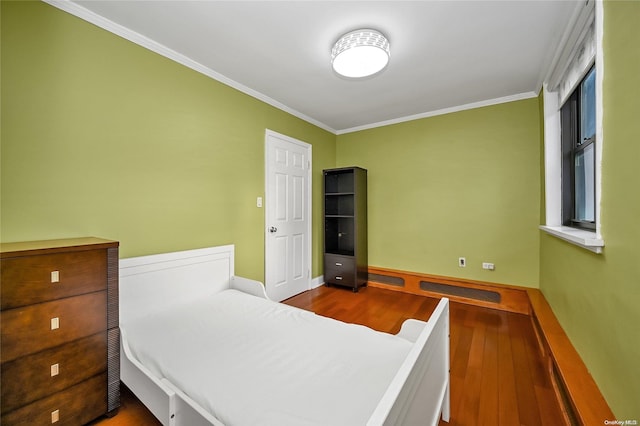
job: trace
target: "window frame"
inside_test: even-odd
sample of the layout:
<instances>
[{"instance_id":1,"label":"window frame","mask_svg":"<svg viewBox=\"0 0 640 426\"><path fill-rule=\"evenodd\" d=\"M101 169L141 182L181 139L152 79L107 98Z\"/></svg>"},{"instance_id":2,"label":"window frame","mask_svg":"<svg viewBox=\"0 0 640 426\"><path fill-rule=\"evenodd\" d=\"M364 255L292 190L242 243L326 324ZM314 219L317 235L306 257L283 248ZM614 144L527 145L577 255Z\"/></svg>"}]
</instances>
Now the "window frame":
<instances>
[{"instance_id":1,"label":"window frame","mask_svg":"<svg viewBox=\"0 0 640 426\"><path fill-rule=\"evenodd\" d=\"M581 79L576 88L568 98L560 110L561 128L562 164L562 225L594 231L596 230L595 205L593 206L594 214L594 221L578 220L576 212L576 156L591 146L596 150L597 132L590 138L585 141L581 135L582 123L582 95L585 82L593 72L597 78L596 65L592 65ZM595 204L596 196L596 182L595 175L596 163L594 154L593 166L594 173L593 180L593 192L592 196ZM594 88L594 98L597 105L598 100L595 95L595 86Z\"/></svg>"},{"instance_id":2,"label":"window frame","mask_svg":"<svg viewBox=\"0 0 640 426\"><path fill-rule=\"evenodd\" d=\"M552 236L597 254L602 253L605 245L602 234L600 216L602 151L605 143L602 130L603 114L603 78L605 71L603 56L603 5L601 1L587 0L585 4L577 3L575 15L555 53L553 62L543 80L543 112L544 124L543 128L544 152L544 217L539 229ZM561 121L560 107L575 87L570 81L580 81L595 62L596 72L596 115L595 184L595 230L565 226L562 217L562 166ZM590 57L588 63L583 62Z\"/></svg>"}]
</instances>

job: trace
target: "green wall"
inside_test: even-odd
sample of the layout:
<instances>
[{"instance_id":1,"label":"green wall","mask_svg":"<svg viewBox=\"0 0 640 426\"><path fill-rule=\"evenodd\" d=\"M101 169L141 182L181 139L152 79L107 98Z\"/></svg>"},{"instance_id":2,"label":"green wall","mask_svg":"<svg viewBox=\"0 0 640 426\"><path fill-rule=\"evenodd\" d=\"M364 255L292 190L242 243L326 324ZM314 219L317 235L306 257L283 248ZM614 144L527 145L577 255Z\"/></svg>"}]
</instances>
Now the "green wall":
<instances>
[{"instance_id":1,"label":"green wall","mask_svg":"<svg viewBox=\"0 0 640 426\"><path fill-rule=\"evenodd\" d=\"M493 282L538 287L539 257L540 137L539 102L534 98L397 124L338 136L337 166L357 165L368 169L369 237L369 264L381 267ZM495 263L495 271L482 270L482 262ZM467 267L458 267L458 257L466 257Z\"/></svg>"},{"instance_id":2,"label":"green wall","mask_svg":"<svg viewBox=\"0 0 640 426\"><path fill-rule=\"evenodd\" d=\"M267 128L313 144L313 276L321 275L321 201L322 169L335 165L335 135L330 133L44 3L2 1L2 112L1 237L4 242L94 235L121 241L121 257L232 243L236 244L237 273L262 280L264 268L264 210L256 207L256 197L264 195L264 141Z\"/></svg>"},{"instance_id":3,"label":"green wall","mask_svg":"<svg viewBox=\"0 0 640 426\"><path fill-rule=\"evenodd\" d=\"M602 230L606 245L603 255L594 254L538 231L544 207L541 148L541 99L530 99L336 136L200 74L43 3L1 1L1 240L12 241L93 235L120 240L122 257L230 243L236 243L238 273L263 280L264 236L264 211L255 206L256 196L264 196L264 135L265 127L313 144L313 276L322 275L321 170L333 166L358 165L369 169L369 249L371 265L457 277L528 286L540 286L618 418L637 419L640 390L640 261L640 194L636 169L640 153L640 106L636 88L640 71L640 33L636 28L640 2L605 2L604 142L602 188ZM482 261L496 263L495 272L481 270ZM467 268L457 267L459 256L467 257Z\"/></svg>"},{"instance_id":4,"label":"green wall","mask_svg":"<svg viewBox=\"0 0 640 426\"><path fill-rule=\"evenodd\" d=\"M638 88L640 72L640 32L638 25L640 14L640 2L608 2L604 3L603 141L601 223L605 246L603 254L597 255L547 235L541 236L541 266L540 287L570 338L588 367L617 418L621 420L631 419L640 420L640 196L638 172L638 163L640 159L640 100Z\"/></svg>"}]
</instances>

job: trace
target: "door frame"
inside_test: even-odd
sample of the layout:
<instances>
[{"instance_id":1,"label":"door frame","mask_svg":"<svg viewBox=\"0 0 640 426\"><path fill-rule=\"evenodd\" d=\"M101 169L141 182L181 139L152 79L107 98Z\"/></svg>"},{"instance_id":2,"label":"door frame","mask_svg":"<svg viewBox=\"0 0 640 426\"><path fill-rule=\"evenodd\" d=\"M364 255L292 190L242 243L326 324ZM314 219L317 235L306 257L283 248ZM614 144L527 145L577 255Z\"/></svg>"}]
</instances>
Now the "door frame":
<instances>
[{"instance_id":1,"label":"door frame","mask_svg":"<svg viewBox=\"0 0 640 426\"><path fill-rule=\"evenodd\" d=\"M306 229L307 237L307 265L306 290L311 289L312 249L312 152L312 145L310 144L266 128L265 131L264 159L265 163L265 177L264 182L265 186L264 193L264 225L263 229L264 243L264 262L265 292L268 287L267 277L268 251L267 249L269 233L269 209L273 207L269 195L269 189L271 166L269 163L269 136L276 137L285 141L296 145L305 149L307 153L307 192L308 190L307 205L305 206L307 225Z\"/></svg>"}]
</instances>

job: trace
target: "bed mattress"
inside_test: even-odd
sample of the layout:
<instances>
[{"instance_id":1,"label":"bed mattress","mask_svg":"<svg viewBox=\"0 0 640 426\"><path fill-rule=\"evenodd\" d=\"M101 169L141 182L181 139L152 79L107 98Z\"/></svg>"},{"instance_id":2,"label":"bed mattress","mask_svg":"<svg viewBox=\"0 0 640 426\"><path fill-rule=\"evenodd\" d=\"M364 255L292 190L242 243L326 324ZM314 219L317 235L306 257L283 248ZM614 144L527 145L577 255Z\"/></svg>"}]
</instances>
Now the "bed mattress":
<instances>
[{"instance_id":1,"label":"bed mattress","mask_svg":"<svg viewBox=\"0 0 640 426\"><path fill-rule=\"evenodd\" d=\"M123 325L133 356L159 378L166 378L227 426L288 425L356 426L365 424L413 345L401 337L375 331L363 326L345 323L316 315L310 312L253 296L234 290L225 291L167 311L152 314Z\"/></svg>"}]
</instances>

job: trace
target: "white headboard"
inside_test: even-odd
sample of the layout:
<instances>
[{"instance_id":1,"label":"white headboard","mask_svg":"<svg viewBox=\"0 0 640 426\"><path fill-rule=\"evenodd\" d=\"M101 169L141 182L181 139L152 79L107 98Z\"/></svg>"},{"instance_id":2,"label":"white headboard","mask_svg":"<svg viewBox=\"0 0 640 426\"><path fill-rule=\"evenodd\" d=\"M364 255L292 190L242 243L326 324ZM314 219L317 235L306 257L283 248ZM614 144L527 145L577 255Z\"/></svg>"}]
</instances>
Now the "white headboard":
<instances>
[{"instance_id":1,"label":"white headboard","mask_svg":"<svg viewBox=\"0 0 640 426\"><path fill-rule=\"evenodd\" d=\"M234 274L234 245L222 246L122 259L119 264L119 308L120 324L125 324L129 321L155 311L164 309L172 305L181 304L198 298L204 294L213 294L229 288L231 278Z\"/></svg>"}]
</instances>

